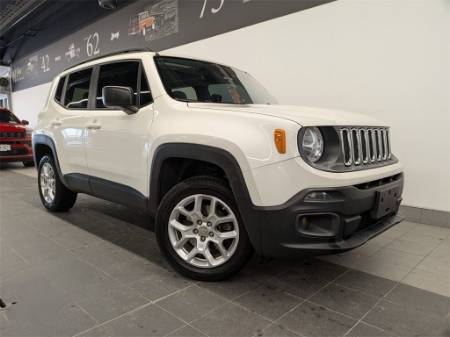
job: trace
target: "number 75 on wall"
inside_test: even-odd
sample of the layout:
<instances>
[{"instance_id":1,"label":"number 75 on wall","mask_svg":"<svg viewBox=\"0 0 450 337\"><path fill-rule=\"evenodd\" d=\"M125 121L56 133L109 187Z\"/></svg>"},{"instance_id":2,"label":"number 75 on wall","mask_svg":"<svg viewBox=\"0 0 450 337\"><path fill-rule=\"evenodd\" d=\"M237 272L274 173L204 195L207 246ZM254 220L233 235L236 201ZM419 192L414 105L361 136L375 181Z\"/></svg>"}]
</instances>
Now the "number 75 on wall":
<instances>
[{"instance_id":1,"label":"number 75 on wall","mask_svg":"<svg viewBox=\"0 0 450 337\"><path fill-rule=\"evenodd\" d=\"M220 2L218 6L217 7L213 7L211 8L211 12L212 14L216 14L221 11L225 2L225 0L219 0ZM204 0L203 6L199 17L202 18L204 17L205 11L207 7L208 0ZM242 3L246 3L251 1L253 0L242 0Z\"/></svg>"}]
</instances>

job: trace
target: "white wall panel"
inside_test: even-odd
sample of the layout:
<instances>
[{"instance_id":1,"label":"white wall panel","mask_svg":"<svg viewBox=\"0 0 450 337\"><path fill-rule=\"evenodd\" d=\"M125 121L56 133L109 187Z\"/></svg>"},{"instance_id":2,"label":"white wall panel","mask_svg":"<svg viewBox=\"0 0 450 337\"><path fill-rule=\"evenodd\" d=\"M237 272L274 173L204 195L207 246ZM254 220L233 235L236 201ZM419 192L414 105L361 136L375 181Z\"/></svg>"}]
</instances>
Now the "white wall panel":
<instances>
[{"instance_id":1,"label":"white wall panel","mask_svg":"<svg viewBox=\"0 0 450 337\"><path fill-rule=\"evenodd\" d=\"M450 2L446 0L341 0L329 4L172 49L180 53L214 60L239 67L252 73L270 89L281 103L342 109L363 113L384 120L392 126L393 150L405 165L406 179L404 201L406 205L439 210L450 211ZM37 113L45 102L49 83L13 94L14 111L22 118L35 123Z\"/></svg>"},{"instance_id":2,"label":"white wall panel","mask_svg":"<svg viewBox=\"0 0 450 337\"><path fill-rule=\"evenodd\" d=\"M21 119L29 120L31 128L35 126L37 121L37 116L39 112L44 106L47 98L51 83L47 83L41 85L30 88L12 93L12 111Z\"/></svg>"},{"instance_id":3,"label":"white wall panel","mask_svg":"<svg viewBox=\"0 0 450 337\"><path fill-rule=\"evenodd\" d=\"M252 73L272 91L281 103L342 109L367 114L386 121L392 126L393 149L405 166L406 180L404 204L419 207L450 211L450 2L445 0L341 0L332 3L205 40L171 49L181 53L215 60L234 65Z\"/></svg>"}]
</instances>

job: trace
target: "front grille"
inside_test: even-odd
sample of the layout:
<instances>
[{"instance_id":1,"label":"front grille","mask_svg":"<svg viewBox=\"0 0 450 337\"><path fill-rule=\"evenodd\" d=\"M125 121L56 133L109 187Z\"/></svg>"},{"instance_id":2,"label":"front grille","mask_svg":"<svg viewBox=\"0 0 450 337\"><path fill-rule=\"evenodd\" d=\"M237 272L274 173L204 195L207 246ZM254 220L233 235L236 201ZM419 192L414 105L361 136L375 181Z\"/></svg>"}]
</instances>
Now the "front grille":
<instances>
[{"instance_id":1,"label":"front grille","mask_svg":"<svg viewBox=\"0 0 450 337\"><path fill-rule=\"evenodd\" d=\"M0 138L24 138L26 137L26 133L24 132L0 132Z\"/></svg>"},{"instance_id":2,"label":"front grille","mask_svg":"<svg viewBox=\"0 0 450 337\"><path fill-rule=\"evenodd\" d=\"M342 155L345 166L357 166L374 164L390 160L392 155L391 150L389 132L389 128L357 127L342 127L339 131Z\"/></svg>"}]
</instances>

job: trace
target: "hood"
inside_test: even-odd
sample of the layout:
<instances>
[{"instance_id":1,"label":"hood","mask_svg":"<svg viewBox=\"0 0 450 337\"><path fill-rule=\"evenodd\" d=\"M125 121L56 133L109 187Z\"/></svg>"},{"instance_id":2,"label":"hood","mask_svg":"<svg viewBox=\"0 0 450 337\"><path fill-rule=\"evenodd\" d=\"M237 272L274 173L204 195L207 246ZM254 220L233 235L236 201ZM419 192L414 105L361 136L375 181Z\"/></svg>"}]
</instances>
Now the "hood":
<instances>
[{"instance_id":1,"label":"hood","mask_svg":"<svg viewBox=\"0 0 450 337\"><path fill-rule=\"evenodd\" d=\"M0 131L3 132L24 132L28 129L23 125L19 124L9 123L0 122Z\"/></svg>"},{"instance_id":2,"label":"hood","mask_svg":"<svg viewBox=\"0 0 450 337\"><path fill-rule=\"evenodd\" d=\"M342 125L349 126L353 125L358 126L386 126L376 119L365 115L337 110L298 106L280 105L245 105L227 104L205 103L188 103L188 106L194 108L219 110L259 114L276 117L293 121L303 126L333 126Z\"/></svg>"}]
</instances>

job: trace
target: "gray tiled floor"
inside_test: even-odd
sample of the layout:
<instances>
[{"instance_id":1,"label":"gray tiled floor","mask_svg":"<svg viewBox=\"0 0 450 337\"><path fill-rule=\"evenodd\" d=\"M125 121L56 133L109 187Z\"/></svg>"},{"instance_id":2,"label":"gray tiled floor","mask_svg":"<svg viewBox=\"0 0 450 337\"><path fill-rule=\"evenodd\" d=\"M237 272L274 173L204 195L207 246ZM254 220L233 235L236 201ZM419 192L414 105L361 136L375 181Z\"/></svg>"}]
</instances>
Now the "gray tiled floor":
<instances>
[{"instance_id":1,"label":"gray tiled floor","mask_svg":"<svg viewBox=\"0 0 450 337\"><path fill-rule=\"evenodd\" d=\"M341 255L298 261L274 260L262 263L255 257L239 275L229 281L217 283L192 282L175 273L160 255L152 230L152 223L145 214L87 196L80 196L76 207L67 214L50 214L42 209L36 191L35 170L0 169L0 296L8 305L7 310L0 310L0 336L265 336L449 336L450 290L450 249L448 229L404 222L359 249Z\"/></svg>"}]
</instances>

